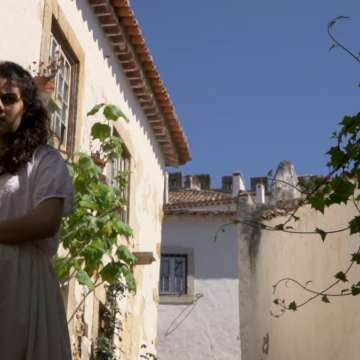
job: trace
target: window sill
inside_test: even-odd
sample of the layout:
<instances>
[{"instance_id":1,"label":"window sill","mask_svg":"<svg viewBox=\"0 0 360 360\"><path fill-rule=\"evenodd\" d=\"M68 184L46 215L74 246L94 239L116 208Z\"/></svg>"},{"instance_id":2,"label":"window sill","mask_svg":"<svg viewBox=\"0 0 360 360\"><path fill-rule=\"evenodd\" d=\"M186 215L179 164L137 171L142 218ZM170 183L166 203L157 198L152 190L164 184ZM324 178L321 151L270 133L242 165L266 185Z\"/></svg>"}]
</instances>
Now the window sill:
<instances>
[{"instance_id":1,"label":"window sill","mask_svg":"<svg viewBox=\"0 0 360 360\"><path fill-rule=\"evenodd\" d=\"M184 304L193 304L195 300L195 296L193 295L160 295L159 298L159 304L179 305Z\"/></svg>"},{"instance_id":2,"label":"window sill","mask_svg":"<svg viewBox=\"0 0 360 360\"><path fill-rule=\"evenodd\" d=\"M151 264L156 260L154 255L153 252L149 251L133 251L133 253L137 258L137 262L136 260L135 265L147 265Z\"/></svg>"}]
</instances>

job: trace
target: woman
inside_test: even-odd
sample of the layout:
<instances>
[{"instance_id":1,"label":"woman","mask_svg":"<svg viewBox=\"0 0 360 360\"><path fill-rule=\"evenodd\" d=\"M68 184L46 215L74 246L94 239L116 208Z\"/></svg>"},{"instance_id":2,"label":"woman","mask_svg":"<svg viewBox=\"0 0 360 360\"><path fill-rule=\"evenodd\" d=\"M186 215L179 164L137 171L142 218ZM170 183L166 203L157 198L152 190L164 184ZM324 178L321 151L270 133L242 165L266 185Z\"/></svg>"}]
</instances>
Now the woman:
<instances>
[{"instance_id":1,"label":"woman","mask_svg":"<svg viewBox=\"0 0 360 360\"><path fill-rule=\"evenodd\" d=\"M6 360L70 360L71 356L66 318L57 279L53 271L50 260L56 252L58 244L56 238L62 216L70 214L72 206L72 185L66 166L60 154L54 149L46 144L49 138L49 117L39 98L36 86L30 74L17 64L9 62L0 62L0 358Z\"/></svg>"}]
</instances>

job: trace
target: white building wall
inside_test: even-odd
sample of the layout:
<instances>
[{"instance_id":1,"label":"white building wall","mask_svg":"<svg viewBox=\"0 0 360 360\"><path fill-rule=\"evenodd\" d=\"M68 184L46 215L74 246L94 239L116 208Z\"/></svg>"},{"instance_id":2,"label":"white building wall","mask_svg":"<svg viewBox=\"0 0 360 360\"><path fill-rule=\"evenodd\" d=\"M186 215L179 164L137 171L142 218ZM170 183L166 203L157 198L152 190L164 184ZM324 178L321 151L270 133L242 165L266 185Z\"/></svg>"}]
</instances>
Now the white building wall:
<instances>
[{"instance_id":1,"label":"white building wall","mask_svg":"<svg viewBox=\"0 0 360 360\"><path fill-rule=\"evenodd\" d=\"M73 1L65 0L49 1L59 8L72 30L85 55L85 62L79 65L84 71L84 87L81 101L79 105L82 121L80 131L76 134L78 150L89 153L90 129L93 122L101 117L100 115L92 119L86 119L86 113L95 105L102 102L117 104L129 119L128 123L124 121L119 122L116 127L131 155L132 168L130 188L130 225L134 231L134 237L131 241L134 250L151 251L158 260L161 238L161 225L163 214L164 178L164 158L142 110L133 94L108 41L104 35L92 10L86 0ZM0 42L0 59L18 62L27 69L33 61L40 61L40 54L45 1L35 0L2 0L0 6L0 32L5 35ZM157 298L159 261L154 261L151 265L135 266L138 289L136 295L131 298L125 309L128 313L127 319L124 324L124 340L123 349L130 360L136 359L141 344L146 344L149 351L155 351L155 342L157 322ZM89 312L86 312L85 321L90 321ZM69 301L70 307L76 306ZM93 324L87 324L90 330Z\"/></svg>"},{"instance_id":2,"label":"white building wall","mask_svg":"<svg viewBox=\"0 0 360 360\"><path fill-rule=\"evenodd\" d=\"M215 234L223 224L229 222L229 218L225 216L201 215L192 216L186 215L179 216L167 216L164 221L163 228L163 240L162 244L163 248L180 247L193 249L194 269L194 287L195 301L191 304L159 304L159 327L158 331L159 341L159 356L161 360L200 360L211 359L232 360L240 358L239 324L238 273L237 258L238 248L235 225L228 227L225 232L221 232L216 242L214 240Z\"/></svg>"},{"instance_id":3,"label":"white building wall","mask_svg":"<svg viewBox=\"0 0 360 360\"><path fill-rule=\"evenodd\" d=\"M9 0L2 0L0 4L0 26L2 34L2 39L0 42L0 61L9 60L14 61L27 68L35 61L39 60L40 50L40 43L42 28L43 6L43 1L39 0L21 0L17 1Z\"/></svg>"}]
</instances>

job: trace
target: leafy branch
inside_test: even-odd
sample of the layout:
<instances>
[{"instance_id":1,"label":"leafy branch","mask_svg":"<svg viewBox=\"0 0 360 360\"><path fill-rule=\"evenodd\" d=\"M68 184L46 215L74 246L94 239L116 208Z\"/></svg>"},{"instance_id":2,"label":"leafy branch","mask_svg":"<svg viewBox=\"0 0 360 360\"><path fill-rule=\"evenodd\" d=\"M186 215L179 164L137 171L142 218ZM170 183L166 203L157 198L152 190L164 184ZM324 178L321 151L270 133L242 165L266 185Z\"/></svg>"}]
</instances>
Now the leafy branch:
<instances>
[{"instance_id":1,"label":"leafy branch","mask_svg":"<svg viewBox=\"0 0 360 360\"><path fill-rule=\"evenodd\" d=\"M128 180L128 173L119 171L114 177L118 180L116 187L111 186L107 181L102 172L102 166L98 165L90 155L83 153L76 153L67 163L75 191L75 211L63 221L60 233L60 243L65 252L63 256L58 255L54 260L54 267L62 286L68 284L71 279L75 278L79 283L87 288L87 293L68 320L70 322L87 297L99 286L119 282L130 291L136 291L136 285L132 270L133 265L137 259L126 245L120 243L120 237L128 242L132 235L132 229L121 219L121 213L127 209L127 200L123 196ZM112 166L116 161L121 161L122 147L122 142L120 138L112 135L112 123L121 119L127 120L122 111L114 105L104 104L98 104L88 114L88 116L96 116L101 110L106 122L95 122L91 128L92 144L97 143L103 165Z\"/></svg>"}]
</instances>

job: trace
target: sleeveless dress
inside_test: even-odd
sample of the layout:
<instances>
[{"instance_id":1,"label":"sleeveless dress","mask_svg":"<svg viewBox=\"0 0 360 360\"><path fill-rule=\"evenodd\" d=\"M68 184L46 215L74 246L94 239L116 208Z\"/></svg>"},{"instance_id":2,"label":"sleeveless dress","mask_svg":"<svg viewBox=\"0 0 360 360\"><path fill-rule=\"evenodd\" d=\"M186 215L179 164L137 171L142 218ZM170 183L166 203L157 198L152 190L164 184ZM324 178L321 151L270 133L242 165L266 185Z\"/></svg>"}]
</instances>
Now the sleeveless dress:
<instances>
[{"instance_id":1,"label":"sleeveless dress","mask_svg":"<svg viewBox=\"0 0 360 360\"><path fill-rule=\"evenodd\" d=\"M25 242L19 245L0 244L0 358L6 360L71 360L71 352L66 317L62 298L57 279L51 264L51 257L57 252L58 242L57 237L30 242ZM21 167L16 175L6 174L0 175L0 221L26 215L46 198L64 198L64 216L72 212L73 196L72 183L65 164L59 152L47 145L37 147L30 162Z\"/></svg>"}]
</instances>

